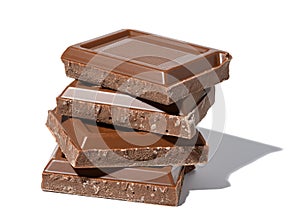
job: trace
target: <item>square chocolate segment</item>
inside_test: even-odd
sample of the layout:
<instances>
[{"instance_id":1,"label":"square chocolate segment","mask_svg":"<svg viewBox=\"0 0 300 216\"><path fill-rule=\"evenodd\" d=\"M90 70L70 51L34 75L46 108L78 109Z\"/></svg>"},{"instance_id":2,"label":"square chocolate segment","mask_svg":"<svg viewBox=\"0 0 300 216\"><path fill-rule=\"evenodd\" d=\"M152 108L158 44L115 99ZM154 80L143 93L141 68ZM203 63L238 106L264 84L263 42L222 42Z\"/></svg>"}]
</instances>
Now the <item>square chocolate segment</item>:
<instances>
[{"instance_id":1,"label":"square chocolate segment","mask_svg":"<svg viewBox=\"0 0 300 216\"><path fill-rule=\"evenodd\" d=\"M57 113L63 115L82 118L120 126L139 130L180 137L190 139L197 133L196 125L203 119L215 100L214 87L192 94L170 105L165 105L139 98L135 98L129 95L112 90L103 88L99 86L78 81L73 81L57 98Z\"/></svg>"},{"instance_id":2,"label":"square chocolate segment","mask_svg":"<svg viewBox=\"0 0 300 216\"><path fill-rule=\"evenodd\" d=\"M67 161L59 148L57 147L54 152L52 157L43 172L42 188L44 191L48 191L79 195L98 197L124 200L156 204L177 206L178 204L185 167L173 167L169 166L165 167L137 167L123 168L81 169L74 169Z\"/></svg>"},{"instance_id":3,"label":"square chocolate segment","mask_svg":"<svg viewBox=\"0 0 300 216\"><path fill-rule=\"evenodd\" d=\"M229 78L229 64L231 57L228 53L214 49L175 40L155 35L134 30L122 30L88 41L71 46L62 54L62 60L65 64L66 74L71 77L84 81L100 85L136 96L167 105L175 102L191 93L210 87L224 80Z\"/></svg>"},{"instance_id":4,"label":"square chocolate segment","mask_svg":"<svg viewBox=\"0 0 300 216\"><path fill-rule=\"evenodd\" d=\"M55 111L49 111L47 123L47 126L54 136L62 151L71 165L76 168L122 167L145 166L176 166L202 164L207 162L208 148L206 142L199 132L191 139L186 139L169 136L162 136L158 134L131 130L132 129L122 128L114 129L112 126L100 124L93 121L69 117L61 116L55 113Z\"/></svg>"}]
</instances>

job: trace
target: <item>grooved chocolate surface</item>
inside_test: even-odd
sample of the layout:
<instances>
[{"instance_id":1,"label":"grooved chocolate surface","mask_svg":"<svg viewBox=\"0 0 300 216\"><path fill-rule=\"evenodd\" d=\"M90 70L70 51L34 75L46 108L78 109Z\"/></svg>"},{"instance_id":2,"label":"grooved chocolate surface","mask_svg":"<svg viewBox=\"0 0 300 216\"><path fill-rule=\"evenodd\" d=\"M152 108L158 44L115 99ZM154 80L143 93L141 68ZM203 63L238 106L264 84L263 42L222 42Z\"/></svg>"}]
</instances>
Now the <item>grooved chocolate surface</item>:
<instances>
[{"instance_id":1,"label":"grooved chocolate surface","mask_svg":"<svg viewBox=\"0 0 300 216\"><path fill-rule=\"evenodd\" d=\"M165 135L174 136L191 139L196 133L196 126L202 118L204 118L208 110L214 102L215 98L214 87L195 93L170 105L165 105L139 98L135 98L126 94L121 93L114 90L106 89L99 86L78 81L73 81L57 98L57 113L63 115L77 117L120 126L140 130L153 132Z\"/></svg>"},{"instance_id":2,"label":"grooved chocolate surface","mask_svg":"<svg viewBox=\"0 0 300 216\"><path fill-rule=\"evenodd\" d=\"M47 122L47 126L55 137L64 154L73 167L80 168L105 167L149 166L184 165L192 165L200 163L205 163L207 160L208 148L204 139L199 132L191 139L186 139L169 136L161 136L157 134L131 130L127 128L122 128L114 129L112 126L96 123L92 121L68 117L62 117L53 111L49 111Z\"/></svg>"},{"instance_id":3,"label":"grooved chocolate surface","mask_svg":"<svg viewBox=\"0 0 300 216\"><path fill-rule=\"evenodd\" d=\"M71 46L62 54L62 61L64 62L67 75L80 80L102 85L109 88L114 89L156 102L168 105L185 97L191 92L196 92L206 88L211 87L217 83L229 78L229 72L228 68L231 57L228 53L214 49L188 43L134 30L122 30L88 41Z\"/></svg>"},{"instance_id":4,"label":"grooved chocolate surface","mask_svg":"<svg viewBox=\"0 0 300 216\"><path fill-rule=\"evenodd\" d=\"M90 169L74 169L64 157L60 149L56 148L53 155L43 172L42 190L80 195L109 198L157 204L166 205L177 205L179 199L182 181L183 181L184 169L183 167L144 167L122 168Z\"/></svg>"}]
</instances>

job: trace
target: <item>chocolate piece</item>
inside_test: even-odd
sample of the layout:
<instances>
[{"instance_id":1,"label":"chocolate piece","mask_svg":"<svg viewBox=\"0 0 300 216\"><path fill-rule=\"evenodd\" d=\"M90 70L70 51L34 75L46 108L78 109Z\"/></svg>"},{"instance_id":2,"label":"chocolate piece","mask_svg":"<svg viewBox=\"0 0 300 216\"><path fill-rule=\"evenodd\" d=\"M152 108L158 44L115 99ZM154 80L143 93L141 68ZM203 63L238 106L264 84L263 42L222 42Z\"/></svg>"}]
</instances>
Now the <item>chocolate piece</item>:
<instances>
[{"instance_id":1,"label":"chocolate piece","mask_svg":"<svg viewBox=\"0 0 300 216\"><path fill-rule=\"evenodd\" d=\"M119 128L116 131L113 126L100 124L93 121L69 117L62 117L53 111L49 111L47 123L46 124L56 139L63 152L71 165L76 168L120 167L139 166L147 166L192 165L207 162L208 148L204 139L199 132L191 139L186 139L169 136L161 136L157 134L131 130L127 128Z\"/></svg>"},{"instance_id":2,"label":"chocolate piece","mask_svg":"<svg viewBox=\"0 0 300 216\"><path fill-rule=\"evenodd\" d=\"M229 78L229 63L231 59L229 53L205 47L133 30L122 30L98 38L71 46L62 54L62 60L64 63L67 76L84 81L100 85L136 96L167 105L177 101L187 96L192 93L211 87L220 82Z\"/></svg>"},{"instance_id":3,"label":"chocolate piece","mask_svg":"<svg viewBox=\"0 0 300 216\"><path fill-rule=\"evenodd\" d=\"M105 89L98 86L85 84L79 81L74 81L67 87L57 99L57 113L63 115L83 118L120 126L167 135L175 136L190 139L196 134L196 126L205 116L208 110L214 102L214 87L201 91L182 99L175 103L170 105L164 105L142 99L132 97L114 90Z\"/></svg>"},{"instance_id":4,"label":"chocolate piece","mask_svg":"<svg viewBox=\"0 0 300 216\"><path fill-rule=\"evenodd\" d=\"M178 205L179 197L184 174L184 167L140 167L124 168L88 169L82 170L73 168L63 156L59 148L56 148L55 152L44 170L42 176L42 184L41 186L44 191L48 191L87 196L116 199L131 201L174 206Z\"/></svg>"}]
</instances>

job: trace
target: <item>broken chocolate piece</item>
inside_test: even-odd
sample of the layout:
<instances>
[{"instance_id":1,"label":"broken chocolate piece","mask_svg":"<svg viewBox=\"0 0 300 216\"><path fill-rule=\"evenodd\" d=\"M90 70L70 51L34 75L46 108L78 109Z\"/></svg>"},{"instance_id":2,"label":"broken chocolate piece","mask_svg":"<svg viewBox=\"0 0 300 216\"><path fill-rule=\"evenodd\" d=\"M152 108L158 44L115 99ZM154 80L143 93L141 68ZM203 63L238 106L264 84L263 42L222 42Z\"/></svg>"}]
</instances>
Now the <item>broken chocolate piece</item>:
<instances>
[{"instance_id":1,"label":"broken chocolate piece","mask_svg":"<svg viewBox=\"0 0 300 216\"><path fill-rule=\"evenodd\" d=\"M147 33L134 30L122 30L98 38L71 46L63 53L62 58L67 76L84 81L100 85L152 101L167 105L171 104L187 96L192 93L211 87L218 83L229 78L229 65L231 58L229 53L201 46L175 40Z\"/></svg>"},{"instance_id":2,"label":"broken chocolate piece","mask_svg":"<svg viewBox=\"0 0 300 216\"><path fill-rule=\"evenodd\" d=\"M117 131L113 126L96 123L94 121L62 116L55 113L55 111L49 111L47 123L46 124L56 139L63 152L71 165L76 168L120 167L139 166L165 166L172 165L176 166L191 165L202 163L206 163L208 154L208 147L204 139L199 132L191 139L186 139L169 136L162 136L158 134L130 130L132 129L118 127Z\"/></svg>"},{"instance_id":3,"label":"broken chocolate piece","mask_svg":"<svg viewBox=\"0 0 300 216\"><path fill-rule=\"evenodd\" d=\"M98 197L131 201L155 204L175 206L178 205L182 183L185 171L183 167L173 167L169 166L165 167L143 167L95 169L86 169L86 173L82 174L83 170L73 168L64 157L59 148L56 148L52 157L42 173L42 184L41 186L44 191L48 191L79 195Z\"/></svg>"},{"instance_id":4,"label":"broken chocolate piece","mask_svg":"<svg viewBox=\"0 0 300 216\"><path fill-rule=\"evenodd\" d=\"M63 115L88 119L129 128L185 138L189 139L193 137L197 131L196 126L205 116L207 112L214 102L215 98L215 91L214 87L195 93L170 105L164 105L134 97L112 90L102 88L98 86L77 81L73 81L62 93L57 99L57 113Z\"/></svg>"}]
</instances>

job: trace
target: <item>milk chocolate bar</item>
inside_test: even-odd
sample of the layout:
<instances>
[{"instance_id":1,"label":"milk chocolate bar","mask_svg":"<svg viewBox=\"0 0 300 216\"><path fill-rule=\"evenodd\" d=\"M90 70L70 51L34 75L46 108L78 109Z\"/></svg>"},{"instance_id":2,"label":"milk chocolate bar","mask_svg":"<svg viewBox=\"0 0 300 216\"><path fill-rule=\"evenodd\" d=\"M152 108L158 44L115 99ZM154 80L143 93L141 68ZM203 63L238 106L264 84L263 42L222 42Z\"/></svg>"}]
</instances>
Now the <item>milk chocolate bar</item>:
<instances>
[{"instance_id":1,"label":"milk chocolate bar","mask_svg":"<svg viewBox=\"0 0 300 216\"><path fill-rule=\"evenodd\" d=\"M131 129L118 127L117 131L113 126L97 123L94 121L57 115L54 111L49 111L47 122L46 124L54 136L62 151L65 155L71 165L76 168L122 167L143 166L163 166L174 165L172 166L192 165L207 162L208 151L208 147L204 139L199 132L191 139L186 139L169 136L162 136L158 134L136 131Z\"/></svg>"},{"instance_id":2,"label":"milk chocolate bar","mask_svg":"<svg viewBox=\"0 0 300 216\"><path fill-rule=\"evenodd\" d=\"M196 126L205 116L208 110L214 102L215 98L215 92L214 87L194 93L179 101L170 105L163 105L155 102L149 101L139 98L135 98L129 95L112 90L103 88L99 86L78 81L74 81L63 91L61 95L57 97L57 113L63 115L83 118L120 126L167 135L175 136L189 139L193 137L197 131Z\"/></svg>"},{"instance_id":3,"label":"milk chocolate bar","mask_svg":"<svg viewBox=\"0 0 300 216\"><path fill-rule=\"evenodd\" d=\"M189 43L179 41L147 33L134 30L122 30L101 37L71 46L64 52L61 58L65 66L66 75L70 77L120 91L141 98L167 105L171 104L187 96L192 93L211 87L220 82L229 78L229 65L231 58L230 54L226 52Z\"/></svg>"},{"instance_id":4,"label":"milk chocolate bar","mask_svg":"<svg viewBox=\"0 0 300 216\"><path fill-rule=\"evenodd\" d=\"M74 169L64 157L64 156L58 147L49 162L45 168L42 175L42 184L41 186L44 191L48 191L79 195L115 199L139 202L174 206L178 205L179 198L184 175L184 167L173 167L169 166L165 167L133 167L129 168L83 169Z\"/></svg>"}]
</instances>

